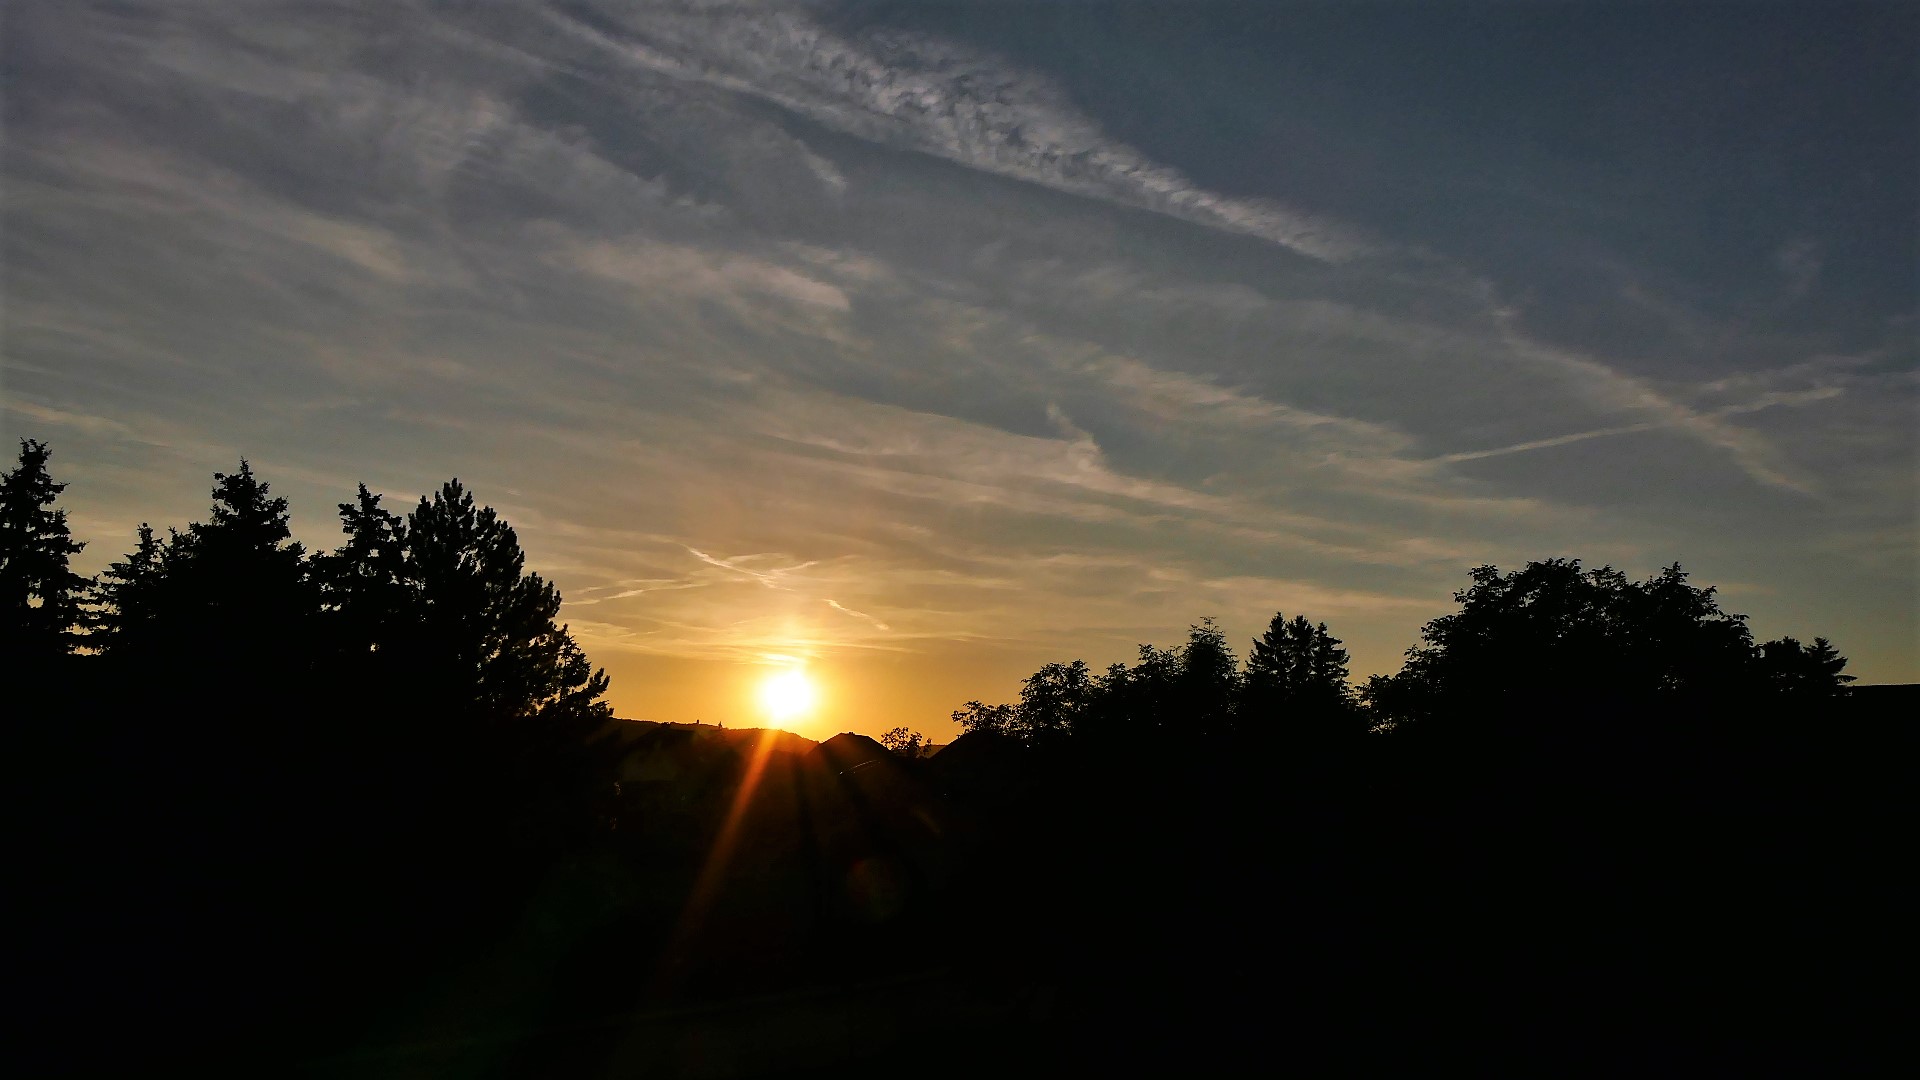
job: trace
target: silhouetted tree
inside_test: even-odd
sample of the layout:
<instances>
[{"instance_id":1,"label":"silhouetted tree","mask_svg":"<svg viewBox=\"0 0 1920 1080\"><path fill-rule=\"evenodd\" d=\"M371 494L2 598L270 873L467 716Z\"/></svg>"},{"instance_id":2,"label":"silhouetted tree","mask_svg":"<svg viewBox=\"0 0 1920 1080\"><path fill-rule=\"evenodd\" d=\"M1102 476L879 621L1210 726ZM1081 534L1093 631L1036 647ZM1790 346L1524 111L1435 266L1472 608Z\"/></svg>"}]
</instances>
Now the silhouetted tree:
<instances>
[{"instance_id":1,"label":"silhouetted tree","mask_svg":"<svg viewBox=\"0 0 1920 1080\"><path fill-rule=\"evenodd\" d=\"M45 466L52 453L43 442L21 439L18 467L0 475L0 605L5 611L0 616L0 645L10 656L65 655L73 650L87 580L69 570L69 559L86 545L71 538L65 510L49 509L67 485L53 482Z\"/></svg>"},{"instance_id":2,"label":"silhouetted tree","mask_svg":"<svg viewBox=\"0 0 1920 1080\"><path fill-rule=\"evenodd\" d=\"M566 627L554 624L562 602L558 590L536 574L524 573L524 555L513 529L454 480L420 503L404 520L379 507L379 497L361 486L357 502L339 506L347 544L317 562L325 595L353 655L386 654L386 668L419 681L441 705L460 715L504 722L534 718L594 723L611 715L610 706L599 700L609 684L604 672L594 670Z\"/></svg>"},{"instance_id":3,"label":"silhouetted tree","mask_svg":"<svg viewBox=\"0 0 1920 1080\"><path fill-rule=\"evenodd\" d=\"M257 479L248 461L242 459L238 473L216 473L210 517L206 522L195 522L177 542L173 573L187 578L203 615L222 632L252 637L265 633L286 633L312 616L318 605L306 570L304 546L292 538L287 500L270 495L270 485Z\"/></svg>"},{"instance_id":4,"label":"silhouetted tree","mask_svg":"<svg viewBox=\"0 0 1920 1080\"><path fill-rule=\"evenodd\" d=\"M1230 734L1236 729L1242 677L1235 657L1213 620L1207 618L1190 627L1188 640L1178 647L1164 648L1142 643L1135 665L1114 664L1102 675L1091 679L1085 702L1076 715L1074 733L1112 751L1143 746L1156 735L1167 731L1213 738Z\"/></svg>"},{"instance_id":5,"label":"silhouetted tree","mask_svg":"<svg viewBox=\"0 0 1920 1080\"><path fill-rule=\"evenodd\" d=\"M144 524L136 551L109 570L94 597L101 606L94 620L108 653L196 657L195 664L221 663L228 679L240 676L270 680L312 664L310 631L317 604L302 545L292 540L286 499L274 497L244 458L237 473L216 473L209 518L158 542Z\"/></svg>"},{"instance_id":6,"label":"silhouetted tree","mask_svg":"<svg viewBox=\"0 0 1920 1080\"><path fill-rule=\"evenodd\" d=\"M403 637L411 639L411 597L407 585L405 520L379 506L383 496L371 494L365 484L358 485L356 502L337 504L347 542L333 553L318 555L313 562L324 605L330 615L335 642L349 657L362 658L386 648L390 653Z\"/></svg>"},{"instance_id":7,"label":"silhouetted tree","mask_svg":"<svg viewBox=\"0 0 1920 1080\"><path fill-rule=\"evenodd\" d=\"M951 714L953 721L961 725L963 732L983 731L1012 736L1015 727L1016 715L1014 706L1006 704L987 705L977 700L972 700Z\"/></svg>"},{"instance_id":8,"label":"silhouetted tree","mask_svg":"<svg viewBox=\"0 0 1920 1080\"><path fill-rule=\"evenodd\" d=\"M1013 734L1032 745L1057 745L1073 735L1091 706L1097 688L1087 664L1079 659L1068 663L1048 663L1023 682L1020 699L1014 710Z\"/></svg>"},{"instance_id":9,"label":"silhouetted tree","mask_svg":"<svg viewBox=\"0 0 1920 1080\"><path fill-rule=\"evenodd\" d=\"M1179 651L1178 697L1181 703L1182 721L1190 731L1205 737L1230 735L1236 727L1236 707L1241 695L1242 676L1235 657L1222 632L1210 617L1190 627L1188 640Z\"/></svg>"},{"instance_id":10,"label":"silhouetted tree","mask_svg":"<svg viewBox=\"0 0 1920 1080\"><path fill-rule=\"evenodd\" d=\"M1454 595L1462 610L1430 621L1422 631L1423 644L1409 651L1401 673L1371 680L1363 696L1377 722L1392 724L1447 714L1509 709L1526 701L1548 697L1589 702L1724 701L1768 693L1788 682L1838 688L1844 661L1827 646L1815 662L1781 642L1756 650L1743 616L1720 611L1712 588L1693 587L1677 564L1638 584L1610 566L1583 572L1577 559L1546 559L1507 575L1490 565L1472 569L1472 586ZM1766 657L1771 654L1780 677L1773 678Z\"/></svg>"},{"instance_id":11,"label":"silhouetted tree","mask_svg":"<svg viewBox=\"0 0 1920 1080\"><path fill-rule=\"evenodd\" d=\"M1764 643L1760 648L1760 667L1769 687L1779 693L1796 697L1827 698L1846 693L1846 684L1855 680L1853 676L1842 674L1846 661L1824 637L1816 637L1811 645L1804 645L1791 636Z\"/></svg>"},{"instance_id":12,"label":"silhouetted tree","mask_svg":"<svg viewBox=\"0 0 1920 1080\"><path fill-rule=\"evenodd\" d=\"M1181 688L1183 665L1182 650L1140 644L1135 665L1112 664L1099 681L1100 694L1085 733L1097 742L1115 746L1137 743L1178 723L1183 711Z\"/></svg>"},{"instance_id":13,"label":"silhouetted tree","mask_svg":"<svg viewBox=\"0 0 1920 1080\"><path fill-rule=\"evenodd\" d=\"M1290 620L1276 612L1263 636L1253 641L1248 657L1243 704L1247 713L1261 723L1282 726L1298 737L1334 736L1343 731L1361 731L1348 678L1348 654L1323 622L1316 626L1300 615Z\"/></svg>"},{"instance_id":14,"label":"silhouetted tree","mask_svg":"<svg viewBox=\"0 0 1920 1080\"><path fill-rule=\"evenodd\" d=\"M1248 656L1247 677L1251 688L1255 687L1283 702L1313 696L1343 701L1351 694L1348 684L1348 653L1340 648L1341 640L1332 637L1325 622L1315 625L1302 616L1287 620L1283 613L1276 613L1262 637L1254 640Z\"/></svg>"},{"instance_id":15,"label":"silhouetted tree","mask_svg":"<svg viewBox=\"0 0 1920 1080\"><path fill-rule=\"evenodd\" d=\"M89 596L96 609L88 619L92 628L88 643L107 656L118 656L150 648L164 602L161 594L166 586L166 563L171 549L168 542L158 538L150 524L144 522L138 527L136 548L124 560L113 563L99 576Z\"/></svg>"},{"instance_id":16,"label":"silhouetted tree","mask_svg":"<svg viewBox=\"0 0 1920 1080\"><path fill-rule=\"evenodd\" d=\"M890 751L899 756L910 759L916 759L921 756L926 741L924 735L899 725L882 735L879 741Z\"/></svg>"}]
</instances>

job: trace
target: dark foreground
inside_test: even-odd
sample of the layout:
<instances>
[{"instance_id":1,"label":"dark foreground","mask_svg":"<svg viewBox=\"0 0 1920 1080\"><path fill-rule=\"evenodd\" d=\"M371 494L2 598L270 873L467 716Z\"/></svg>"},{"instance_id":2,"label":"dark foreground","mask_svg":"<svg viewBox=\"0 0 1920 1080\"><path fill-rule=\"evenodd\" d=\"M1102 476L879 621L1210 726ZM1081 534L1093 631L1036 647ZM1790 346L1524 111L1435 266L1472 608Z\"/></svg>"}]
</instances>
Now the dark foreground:
<instances>
[{"instance_id":1,"label":"dark foreground","mask_svg":"<svg viewBox=\"0 0 1920 1080\"><path fill-rule=\"evenodd\" d=\"M586 755L512 762L464 756L441 740L393 736L387 755L367 752L375 719L343 720L333 694L236 701L124 686L14 720L8 782L23 795L9 964L20 1075L127 1069L333 1077L1030 1075L1084 1069L1354 1073L1466 1066L1482 1073L1743 1071L1843 1073L1889 1066L1880 1037L1899 1029L1903 958L1893 914L1912 842L1914 730L1894 701L1867 693L1808 715L1626 715L1591 702L1543 703L1452 727L1309 746L1268 736L1215 745L1169 733L1150 744L1042 754L972 736L923 761L892 759L858 736L819 745L709 729L616 726Z\"/></svg>"}]
</instances>

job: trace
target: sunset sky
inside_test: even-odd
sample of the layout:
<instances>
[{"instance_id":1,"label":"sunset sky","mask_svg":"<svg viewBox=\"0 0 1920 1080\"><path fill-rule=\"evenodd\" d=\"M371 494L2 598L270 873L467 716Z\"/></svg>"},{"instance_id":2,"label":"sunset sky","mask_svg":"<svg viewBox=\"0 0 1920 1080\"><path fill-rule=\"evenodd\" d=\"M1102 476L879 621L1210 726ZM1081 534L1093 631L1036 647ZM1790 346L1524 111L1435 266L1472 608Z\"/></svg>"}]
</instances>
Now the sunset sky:
<instances>
[{"instance_id":1,"label":"sunset sky","mask_svg":"<svg viewBox=\"0 0 1920 1080\"><path fill-rule=\"evenodd\" d=\"M1920 417L1920 7L1900 4L1067 3L155 2L45 0L1 11L4 436L48 440L88 574L130 550L136 526L204 518L213 474L249 457L312 549L340 542L334 509L362 480L399 510L455 475L511 521L627 718L761 724L756 684L781 663L805 660L822 695L801 734L914 726L943 741L965 699L1006 700L1039 663L1082 657L1100 668L1216 616L1240 653L1276 610L1326 621L1351 649L1356 677L1390 671L1475 565L1568 555L1644 576L1677 559L1763 636L1829 636L1864 682L1916 681L1916 419Z\"/></svg>"}]
</instances>

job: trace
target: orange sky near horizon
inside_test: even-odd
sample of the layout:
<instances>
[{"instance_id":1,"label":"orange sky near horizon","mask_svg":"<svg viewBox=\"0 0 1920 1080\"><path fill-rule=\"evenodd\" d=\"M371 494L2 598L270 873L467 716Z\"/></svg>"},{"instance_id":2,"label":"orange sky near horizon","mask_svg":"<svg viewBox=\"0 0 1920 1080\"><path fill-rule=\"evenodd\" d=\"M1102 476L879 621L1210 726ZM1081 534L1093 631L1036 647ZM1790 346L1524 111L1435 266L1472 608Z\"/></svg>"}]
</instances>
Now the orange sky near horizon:
<instances>
[{"instance_id":1,"label":"orange sky near horizon","mask_svg":"<svg viewBox=\"0 0 1920 1080\"><path fill-rule=\"evenodd\" d=\"M606 667L612 682L607 698L620 718L685 723L724 724L729 727L779 727L818 742L846 730L876 737L896 726L907 726L943 743L959 733L949 714L971 698L1010 699L1017 693L1020 676L1009 674L1006 658L925 656L829 657L806 663L804 670L818 692L813 708L786 721L773 718L759 697L762 683L783 668L767 664L654 656L613 650L589 653L595 663Z\"/></svg>"}]
</instances>

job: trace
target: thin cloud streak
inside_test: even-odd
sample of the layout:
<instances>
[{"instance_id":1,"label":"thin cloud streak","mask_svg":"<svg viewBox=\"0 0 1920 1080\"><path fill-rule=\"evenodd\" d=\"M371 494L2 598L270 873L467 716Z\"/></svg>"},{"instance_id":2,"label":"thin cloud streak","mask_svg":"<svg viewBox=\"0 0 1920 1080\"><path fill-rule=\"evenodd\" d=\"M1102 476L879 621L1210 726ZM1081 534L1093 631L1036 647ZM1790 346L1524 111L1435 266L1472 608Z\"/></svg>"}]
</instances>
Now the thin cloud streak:
<instances>
[{"instance_id":1,"label":"thin cloud streak","mask_svg":"<svg viewBox=\"0 0 1920 1080\"><path fill-rule=\"evenodd\" d=\"M1198 187L1179 171L1109 137L1043 77L945 41L913 33L883 32L858 41L842 38L797 11L726 5L693 12L647 12L622 24L631 37L617 38L559 10L552 17L574 35L646 70L703 82L768 101L846 134L925 152L976 169L1258 238L1315 259L1339 263L1372 253L1373 245L1344 229L1268 200L1227 197Z\"/></svg>"},{"instance_id":2,"label":"thin cloud streak","mask_svg":"<svg viewBox=\"0 0 1920 1080\"><path fill-rule=\"evenodd\" d=\"M871 615L847 607L828 597L824 602L832 608L854 618L867 622L880 631L890 631L891 627L885 622Z\"/></svg>"},{"instance_id":3,"label":"thin cloud streak","mask_svg":"<svg viewBox=\"0 0 1920 1080\"><path fill-rule=\"evenodd\" d=\"M315 549L338 543L330 508L362 478L405 499L456 473L514 522L537 565L589 619L582 641L640 655L738 658L790 644L936 658L952 643L1037 648L1049 641L1113 643L1158 619L1176 629L1211 605L1252 620L1267 602L1366 622L1365 648L1388 664L1471 564L1567 552L1643 566L1710 551L1748 580L1767 580L1775 550L1857 577L1853 607L1911 590L1913 321L1841 333L1814 308L1853 274L1845 242L1797 222L1759 253L1766 302L1797 292L1792 332L1712 301L1739 288L1608 264L1577 298L1530 287L1524 258L1423 256L1409 237L1194 185L1221 161L1150 158L1110 136L1100 96L977 47L912 33L828 29L807 10L700 7L382 6L378 48L352 5L264 7L243 27L221 5L25 6L22 85L64 89L9 101L5 215L8 433L53 438L74 479L75 521L120 522L85 553L91 570L113 559L139 519L182 523L205 511L205 475L247 453L295 504L296 528ZM1582 335L1596 295L1622 281L1651 344ZM1681 435L1685 469L1628 472L1655 432ZM1548 448L1604 438L1572 468ZM1782 584L1780 607L1827 594ZM1204 227L1162 229L1135 209ZM1805 248L1784 264L1767 261L1778 243Z\"/></svg>"},{"instance_id":4,"label":"thin cloud streak","mask_svg":"<svg viewBox=\"0 0 1920 1080\"><path fill-rule=\"evenodd\" d=\"M1527 338L1514 325L1514 312L1501 309L1497 319L1505 342L1517 355L1552 366L1572 378L1597 404L1619 411L1649 413L1659 417L1658 426L1674 429L1722 452L1751 479L1763 484L1803 495L1815 495L1816 483L1780 459L1778 451L1759 434L1721 421L1720 417L1694 410L1658 392L1642 380L1621 373L1598 360Z\"/></svg>"}]
</instances>

